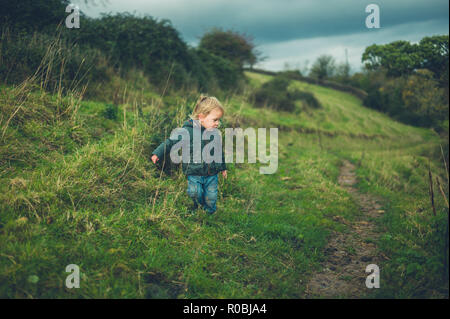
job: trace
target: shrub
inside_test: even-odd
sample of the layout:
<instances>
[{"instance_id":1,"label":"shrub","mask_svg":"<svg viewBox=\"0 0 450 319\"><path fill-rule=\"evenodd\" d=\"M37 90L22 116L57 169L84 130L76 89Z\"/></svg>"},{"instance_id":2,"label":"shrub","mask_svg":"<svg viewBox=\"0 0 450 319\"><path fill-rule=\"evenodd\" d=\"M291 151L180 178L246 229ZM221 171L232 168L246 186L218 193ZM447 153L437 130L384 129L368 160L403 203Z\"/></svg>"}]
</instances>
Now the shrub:
<instances>
[{"instance_id":1,"label":"shrub","mask_svg":"<svg viewBox=\"0 0 450 319\"><path fill-rule=\"evenodd\" d=\"M195 51L203 65L206 69L206 73L210 78L206 80L212 81L214 76L217 83L220 88L225 89L231 89L236 87L243 78L243 74L237 66L230 61L224 58L215 55L203 49L199 49Z\"/></svg>"},{"instance_id":2,"label":"shrub","mask_svg":"<svg viewBox=\"0 0 450 319\"><path fill-rule=\"evenodd\" d=\"M300 90L288 90L290 81L284 74L273 77L273 79L263 84L253 95L256 106L267 106L277 110L292 112L296 109L295 101L300 100L304 101L304 107L320 108L320 104L312 93L299 91Z\"/></svg>"},{"instance_id":3,"label":"shrub","mask_svg":"<svg viewBox=\"0 0 450 319\"><path fill-rule=\"evenodd\" d=\"M306 108L310 108L317 109L321 107L320 103L314 95L313 93L304 91L299 91L297 90L291 93L291 94L295 100L301 100Z\"/></svg>"},{"instance_id":4,"label":"shrub","mask_svg":"<svg viewBox=\"0 0 450 319\"><path fill-rule=\"evenodd\" d=\"M71 2L67 0L26 0L16 1L0 0L0 26L3 26L7 24L12 25L17 29L25 31L41 31L46 29L50 29L55 26L64 21L65 17L65 8Z\"/></svg>"},{"instance_id":5,"label":"shrub","mask_svg":"<svg viewBox=\"0 0 450 319\"><path fill-rule=\"evenodd\" d=\"M287 89L289 85L289 80L284 77L277 76L268 82L264 83L261 88L256 91L254 96L256 105L261 106L266 105L277 110L289 111L293 111L295 108L295 103Z\"/></svg>"}]
</instances>

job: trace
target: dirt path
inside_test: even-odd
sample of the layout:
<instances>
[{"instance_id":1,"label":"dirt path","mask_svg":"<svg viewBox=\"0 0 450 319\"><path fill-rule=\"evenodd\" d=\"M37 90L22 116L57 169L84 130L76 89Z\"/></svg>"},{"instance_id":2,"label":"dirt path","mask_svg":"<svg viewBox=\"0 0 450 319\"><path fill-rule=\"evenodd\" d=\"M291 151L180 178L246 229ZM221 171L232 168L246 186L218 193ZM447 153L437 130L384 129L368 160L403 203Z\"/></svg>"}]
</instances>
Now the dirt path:
<instances>
[{"instance_id":1,"label":"dirt path","mask_svg":"<svg viewBox=\"0 0 450 319\"><path fill-rule=\"evenodd\" d=\"M334 220L348 225L349 232L339 233L335 232L331 237L330 241L327 245L325 252L326 256L326 261L322 264L323 268L321 272L315 273L307 285L305 293L305 298L364 298L376 289L368 289L365 284L366 278L369 274L365 272L367 265L372 264L376 264L381 267L382 258L377 251L375 244L380 234L376 232L374 219L379 217L383 212L380 205L375 197L367 194L362 194L353 186L357 181L354 171L356 167L350 162L345 160L341 168L340 175L338 180L340 185L346 189L354 198L356 202L360 207L362 215L355 222L350 222L339 216L335 216Z\"/></svg>"}]
</instances>

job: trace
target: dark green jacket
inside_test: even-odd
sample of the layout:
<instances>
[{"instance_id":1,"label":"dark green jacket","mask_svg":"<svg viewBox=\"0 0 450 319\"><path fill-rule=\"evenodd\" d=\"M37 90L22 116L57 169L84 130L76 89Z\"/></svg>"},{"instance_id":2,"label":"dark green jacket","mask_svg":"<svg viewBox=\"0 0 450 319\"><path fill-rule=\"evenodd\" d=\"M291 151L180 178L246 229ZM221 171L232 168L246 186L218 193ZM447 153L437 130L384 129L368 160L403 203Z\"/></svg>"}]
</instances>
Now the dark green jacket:
<instances>
[{"instance_id":1,"label":"dark green jacket","mask_svg":"<svg viewBox=\"0 0 450 319\"><path fill-rule=\"evenodd\" d=\"M189 163L182 163L182 167L183 171L186 175L191 175L208 176L215 175L221 171L226 170L226 164L224 158L224 153L222 150L222 162L220 163L213 162L209 163L204 162L202 158L202 163L193 163L193 127L194 123L192 119L190 119L184 122L183 127L185 129L189 132L190 138L190 159ZM151 154L156 154L161 162L166 155L166 160L170 160L170 151L173 145L174 145L180 141L182 137L180 135L177 139L173 140L169 138L159 145ZM201 150L203 151L204 146L214 140L214 136L210 136L210 140L205 140L201 139ZM200 138L202 136L205 129L202 125ZM219 145L222 146L221 140Z\"/></svg>"}]
</instances>

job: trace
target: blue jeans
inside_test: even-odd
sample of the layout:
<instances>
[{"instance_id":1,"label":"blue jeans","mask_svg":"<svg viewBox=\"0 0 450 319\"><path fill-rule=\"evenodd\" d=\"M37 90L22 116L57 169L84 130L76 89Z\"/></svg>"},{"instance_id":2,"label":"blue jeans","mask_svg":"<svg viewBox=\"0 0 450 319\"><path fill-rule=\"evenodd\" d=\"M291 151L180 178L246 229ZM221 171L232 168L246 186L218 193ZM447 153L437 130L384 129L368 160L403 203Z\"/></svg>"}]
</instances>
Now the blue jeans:
<instances>
[{"instance_id":1,"label":"blue jeans","mask_svg":"<svg viewBox=\"0 0 450 319\"><path fill-rule=\"evenodd\" d=\"M187 175L188 183L187 192L194 202L194 208L197 209L199 204L203 206L207 212L207 213L212 214L216 211L216 205L218 189L218 174L210 176Z\"/></svg>"}]
</instances>

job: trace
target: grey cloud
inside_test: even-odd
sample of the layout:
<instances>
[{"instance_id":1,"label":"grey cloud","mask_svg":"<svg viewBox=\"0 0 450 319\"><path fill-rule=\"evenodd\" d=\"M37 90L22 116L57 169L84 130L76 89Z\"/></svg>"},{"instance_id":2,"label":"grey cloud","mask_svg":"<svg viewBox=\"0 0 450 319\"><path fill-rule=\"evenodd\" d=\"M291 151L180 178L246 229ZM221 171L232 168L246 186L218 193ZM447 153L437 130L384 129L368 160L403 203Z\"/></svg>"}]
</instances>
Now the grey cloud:
<instances>
[{"instance_id":1,"label":"grey cloud","mask_svg":"<svg viewBox=\"0 0 450 319\"><path fill-rule=\"evenodd\" d=\"M148 14L157 18L168 18L188 42L193 43L208 29L215 26L234 30L252 35L257 43L263 44L302 38L311 38L323 36L340 35L365 31L365 7L372 2L380 6L381 26L387 28L406 23L425 21L435 19L448 19L448 0L423 0L419 1L403 0L381 0L377 1L345 0L323 0L319 1L309 0L300 1L288 0L239 0L218 1L196 0L183 1L169 0L164 1L146 0L129 0L125 1L109 0L109 5L105 8L100 7L85 9L86 13L95 15L102 11L121 12L126 11L141 14Z\"/></svg>"},{"instance_id":2,"label":"grey cloud","mask_svg":"<svg viewBox=\"0 0 450 319\"><path fill-rule=\"evenodd\" d=\"M344 52L347 47L349 60L354 71L359 70L361 63L361 55L365 47L374 43L386 43L397 40L419 41L423 36L437 34L448 34L449 16L448 17L449 4L447 0L286 0L147 0L108 0L109 4L105 7L101 6L86 6L78 0L81 10L91 16L98 16L100 12L134 12L139 15L147 14L159 19L169 19L187 43L195 46L203 33L212 27L220 27L246 33L254 37L254 41L260 51L270 58L260 66L273 70L281 70L285 61L295 65L309 60L311 64L319 54L331 53L338 61L344 61ZM376 3L380 9L381 29L366 29L365 20L368 15L365 11L366 5Z\"/></svg>"},{"instance_id":3,"label":"grey cloud","mask_svg":"<svg viewBox=\"0 0 450 319\"><path fill-rule=\"evenodd\" d=\"M292 40L283 42L263 44L260 48L270 58L256 66L267 70L278 71L283 69L285 63L289 63L291 67L296 67L302 69L305 65L306 61L309 61L309 67L313 63L318 56L322 54L328 54L333 56L337 63L345 62L345 50L347 49L349 62L353 72L359 72L362 65L361 57L366 47L372 44L383 44L398 40L404 40L416 43L426 36L433 34L448 34L448 24L441 20L435 21L429 21L408 23L388 28L364 30L364 32L334 36Z\"/></svg>"}]
</instances>

